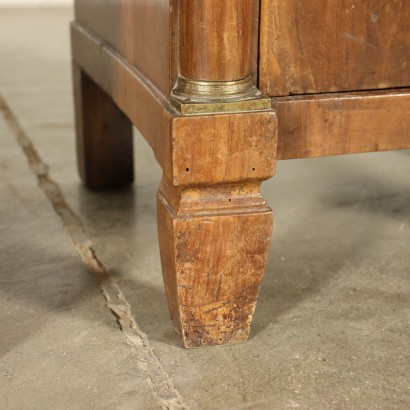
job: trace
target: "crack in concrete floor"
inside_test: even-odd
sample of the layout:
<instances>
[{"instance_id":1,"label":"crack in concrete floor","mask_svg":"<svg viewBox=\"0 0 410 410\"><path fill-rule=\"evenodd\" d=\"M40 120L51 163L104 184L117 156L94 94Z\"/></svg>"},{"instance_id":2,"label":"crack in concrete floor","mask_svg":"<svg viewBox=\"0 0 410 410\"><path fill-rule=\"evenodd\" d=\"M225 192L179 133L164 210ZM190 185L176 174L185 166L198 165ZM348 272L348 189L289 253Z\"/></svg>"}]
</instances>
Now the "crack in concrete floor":
<instances>
[{"instance_id":1,"label":"crack in concrete floor","mask_svg":"<svg viewBox=\"0 0 410 410\"><path fill-rule=\"evenodd\" d=\"M138 367L146 376L156 400L163 409L175 410L180 409L189 409L153 350L147 336L138 325L129 304L119 286L104 266L93 248L92 240L88 236L81 221L68 204L58 184L50 177L47 164L43 162L33 143L19 122L17 117L2 96L0 94L0 111L26 157L30 167L38 182L39 186L55 210L80 257L89 270L94 273L107 307L116 318L119 327L128 344L137 352L138 362Z\"/></svg>"}]
</instances>

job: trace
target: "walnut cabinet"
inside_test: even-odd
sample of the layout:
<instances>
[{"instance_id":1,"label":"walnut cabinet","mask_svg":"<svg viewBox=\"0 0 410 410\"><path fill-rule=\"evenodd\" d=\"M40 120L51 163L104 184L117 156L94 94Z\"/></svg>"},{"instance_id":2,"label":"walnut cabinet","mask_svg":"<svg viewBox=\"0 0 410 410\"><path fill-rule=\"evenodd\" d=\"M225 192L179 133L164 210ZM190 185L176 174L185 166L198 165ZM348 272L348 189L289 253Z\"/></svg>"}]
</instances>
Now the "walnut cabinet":
<instances>
[{"instance_id":1,"label":"walnut cabinet","mask_svg":"<svg viewBox=\"0 0 410 410\"><path fill-rule=\"evenodd\" d=\"M260 184L274 175L276 160L362 152L410 148L410 0L75 0L75 20L71 27L79 174L90 188L108 188L133 182L132 124L139 128L164 172L157 199L158 233L165 288L171 316L186 348L242 342L247 339L271 240L273 218L271 210L260 193Z\"/></svg>"}]
</instances>

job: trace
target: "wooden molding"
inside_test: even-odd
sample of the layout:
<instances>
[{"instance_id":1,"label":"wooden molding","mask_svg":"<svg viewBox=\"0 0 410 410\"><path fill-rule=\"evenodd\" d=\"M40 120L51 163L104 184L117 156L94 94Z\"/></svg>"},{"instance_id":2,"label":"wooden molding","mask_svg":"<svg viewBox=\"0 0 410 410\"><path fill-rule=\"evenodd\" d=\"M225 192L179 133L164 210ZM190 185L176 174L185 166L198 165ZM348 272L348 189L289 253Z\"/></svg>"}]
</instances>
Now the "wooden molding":
<instances>
[{"instance_id":1,"label":"wooden molding","mask_svg":"<svg viewBox=\"0 0 410 410\"><path fill-rule=\"evenodd\" d=\"M410 89L399 89L395 90L361 92L349 93L337 93L272 99L272 104L278 115L278 159L302 158L390 150L410 148Z\"/></svg>"}]
</instances>

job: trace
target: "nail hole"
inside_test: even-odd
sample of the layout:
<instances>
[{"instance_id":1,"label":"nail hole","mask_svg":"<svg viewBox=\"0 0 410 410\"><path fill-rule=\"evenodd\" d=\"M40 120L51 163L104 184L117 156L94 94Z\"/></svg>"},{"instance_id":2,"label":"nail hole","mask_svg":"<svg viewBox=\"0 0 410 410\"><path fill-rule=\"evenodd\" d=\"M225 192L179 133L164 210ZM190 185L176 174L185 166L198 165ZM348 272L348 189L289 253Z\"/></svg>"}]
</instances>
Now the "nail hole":
<instances>
[{"instance_id":1,"label":"nail hole","mask_svg":"<svg viewBox=\"0 0 410 410\"><path fill-rule=\"evenodd\" d=\"M189 172L190 170L189 166L187 169L186 167L186 172Z\"/></svg>"},{"instance_id":2,"label":"nail hole","mask_svg":"<svg viewBox=\"0 0 410 410\"><path fill-rule=\"evenodd\" d=\"M257 168L252 168L252 171L255 171L256 169Z\"/></svg>"},{"instance_id":3,"label":"nail hole","mask_svg":"<svg viewBox=\"0 0 410 410\"><path fill-rule=\"evenodd\" d=\"M229 199L229 202L233 201L231 200L233 199Z\"/></svg>"}]
</instances>

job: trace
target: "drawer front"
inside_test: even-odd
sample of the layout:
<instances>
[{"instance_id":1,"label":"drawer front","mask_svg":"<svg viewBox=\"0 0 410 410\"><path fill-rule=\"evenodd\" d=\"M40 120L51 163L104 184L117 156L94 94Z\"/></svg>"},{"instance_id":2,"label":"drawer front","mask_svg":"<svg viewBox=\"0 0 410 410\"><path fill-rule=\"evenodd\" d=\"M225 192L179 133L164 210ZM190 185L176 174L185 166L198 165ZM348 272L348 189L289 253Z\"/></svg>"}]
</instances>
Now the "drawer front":
<instances>
[{"instance_id":1,"label":"drawer front","mask_svg":"<svg viewBox=\"0 0 410 410\"><path fill-rule=\"evenodd\" d=\"M270 96L391 88L410 86L410 0L261 0L260 47L259 87Z\"/></svg>"}]
</instances>

